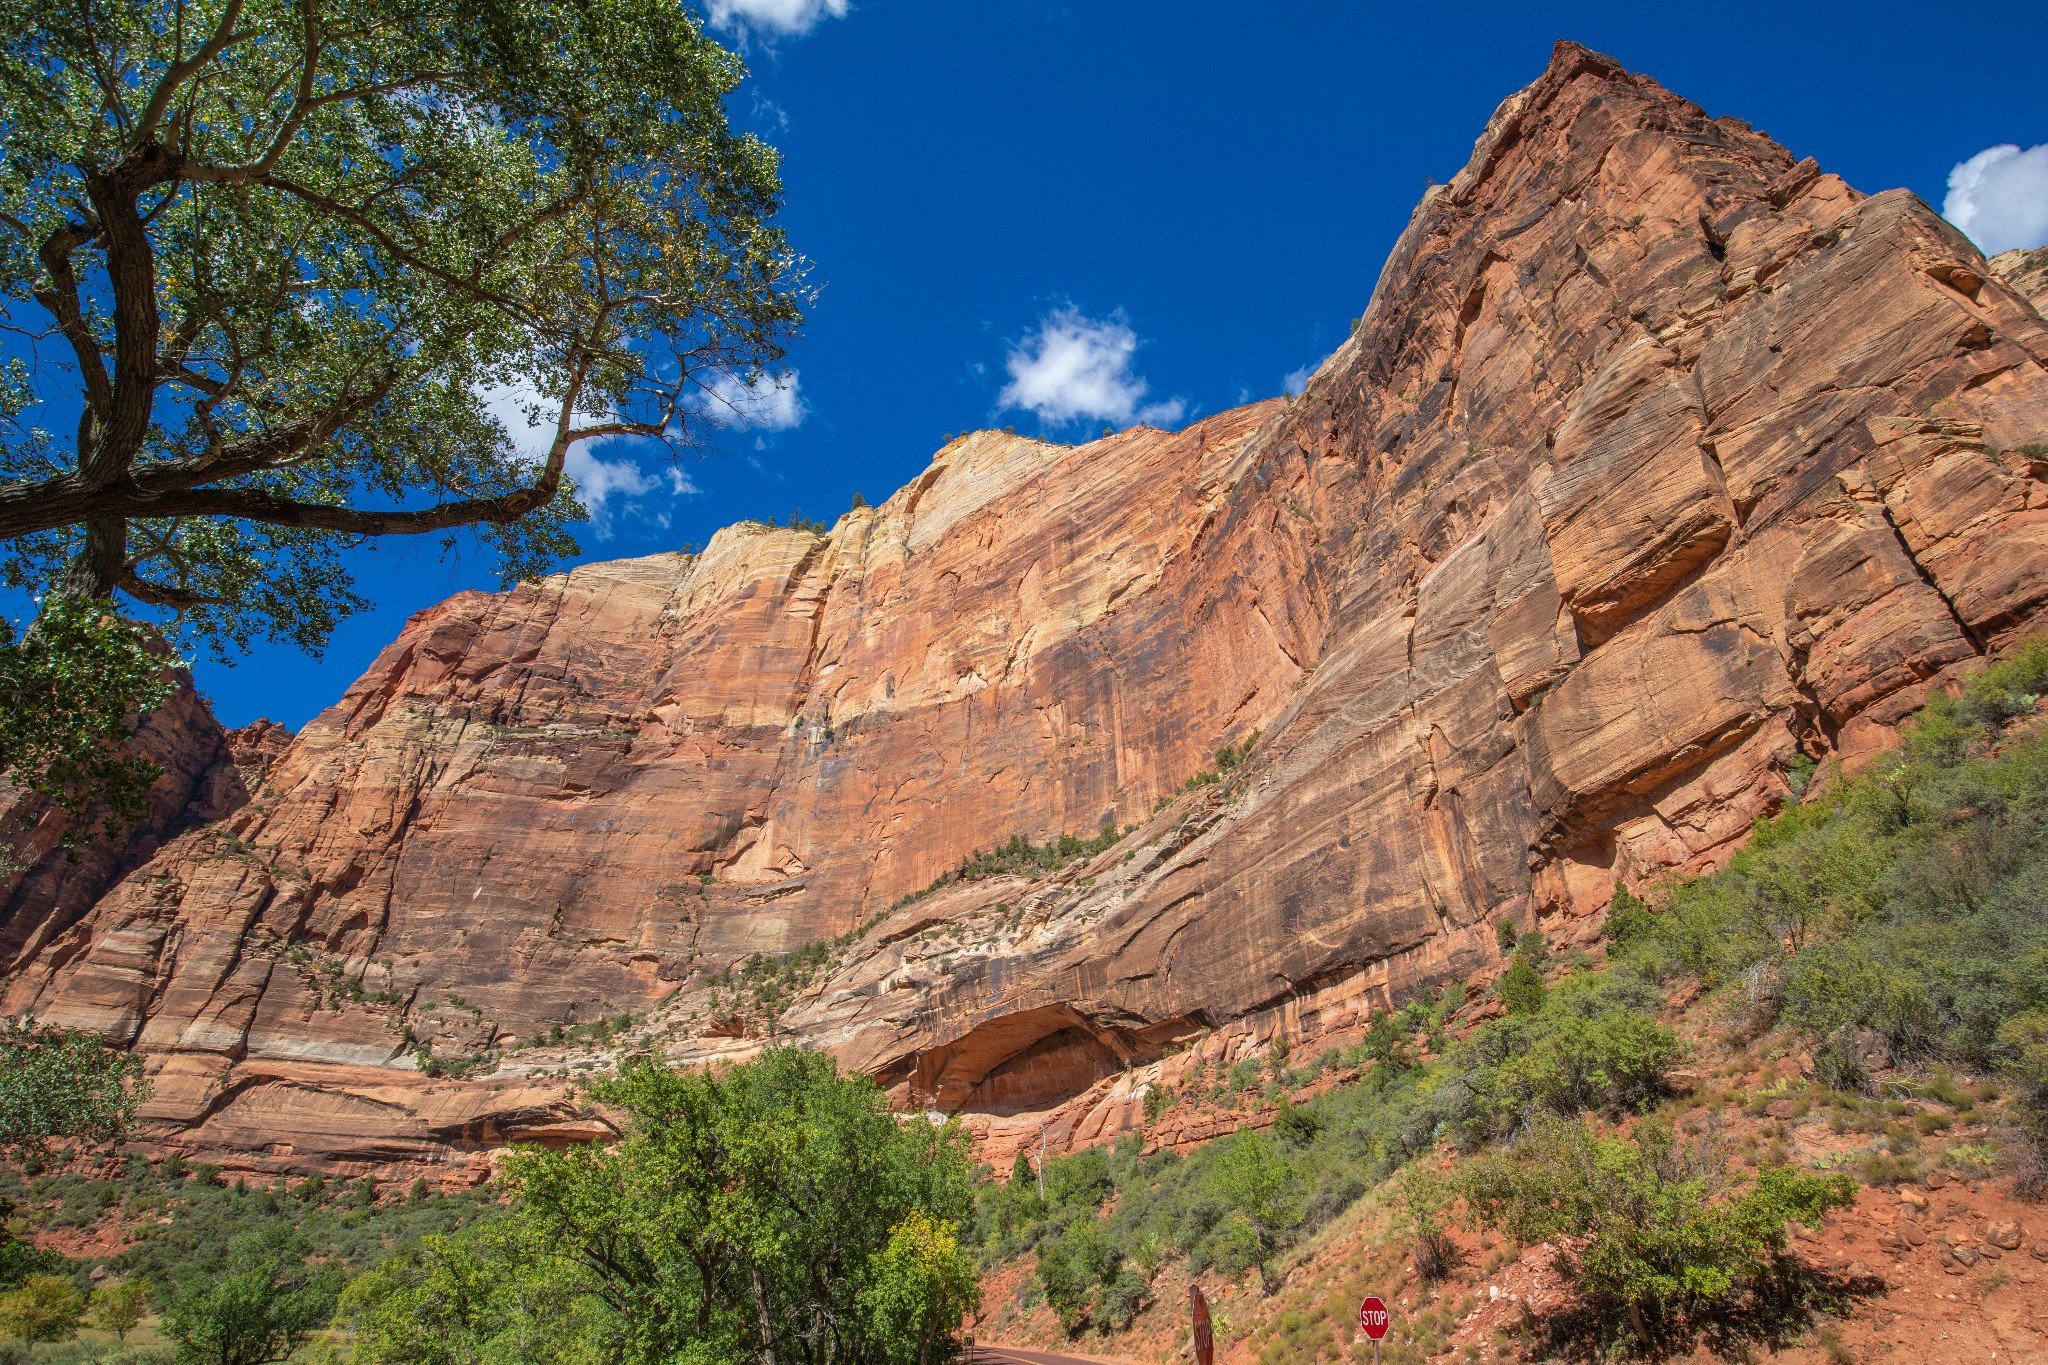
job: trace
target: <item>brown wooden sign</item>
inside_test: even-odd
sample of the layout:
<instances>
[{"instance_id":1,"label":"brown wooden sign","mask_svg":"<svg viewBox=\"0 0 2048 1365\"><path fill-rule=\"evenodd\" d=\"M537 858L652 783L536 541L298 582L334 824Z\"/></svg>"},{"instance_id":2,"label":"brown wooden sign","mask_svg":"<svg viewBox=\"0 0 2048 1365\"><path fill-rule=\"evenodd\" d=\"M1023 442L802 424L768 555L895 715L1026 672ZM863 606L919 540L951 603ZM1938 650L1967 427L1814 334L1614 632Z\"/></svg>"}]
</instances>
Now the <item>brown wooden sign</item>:
<instances>
[{"instance_id":1,"label":"brown wooden sign","mask_svg":"<svg viewBox=\"0 0 2048 1365\"><path fill-rule=\"evenodd\" d=\"M1191 1305L1193 1329L1193 1347L1196 1365L1214 1365L1214 1347L1209 1308L1204 1295L1199 1286L1191 1286Z\"/></svg>"}]
</instances>

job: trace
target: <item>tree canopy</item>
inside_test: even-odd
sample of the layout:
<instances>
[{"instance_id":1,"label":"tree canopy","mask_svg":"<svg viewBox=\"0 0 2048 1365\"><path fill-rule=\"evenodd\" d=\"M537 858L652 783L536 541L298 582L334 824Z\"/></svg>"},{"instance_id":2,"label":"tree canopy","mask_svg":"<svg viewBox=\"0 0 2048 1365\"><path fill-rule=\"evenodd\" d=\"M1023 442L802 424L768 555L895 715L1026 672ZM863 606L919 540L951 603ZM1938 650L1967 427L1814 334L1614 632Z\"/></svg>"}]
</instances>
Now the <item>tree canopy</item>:
<instances>
[{"instance_id":1,"label":"tree canopy","mask_svg":"<svg viewBox=\"0 0 2048 1365\"><path fill-rule=\"evenodd\" d=\"M916 1365L949 1356L954 1332L978 1295L974 1268L954 1230L973 1202L970 1157L958 1127L891 1115L879 1090L863 1076L839 1076L830 1058L787 1047L723 1070L675 1070L643 1061L591 1086L592 1096L624 1116L625 1136L609 1146L521 1150L506 1165L513 1203L505 1221L460 1238L429 1239L349 1286L339 1320L363 1365L449 1365L455 1362L755 1362Z\"/></svg>"},{"instance_id":2,"label":"tree canopy","mask_svg":"<svg viewBox=\"0 0 2048 1365\"><path fill-rule=\"evenodd\" d=\"M148 631L77 597L55 597L45 605L32 628L15 640L11 626L0 619L0 768L16 786L48 799L70 817L64 837L78 843L104 827L112 834L141 814L158 768L123 748L133 711L157 706L171 690L165 656ZM19 868L6 846L0 844L0 878ZM18 819L31 824L39 811L24 807Z\"/></svg>"},{"instance_id":3,"label":"tree canopy","mask_svg":"<svg viewBox=\"0 0 2048 1365\"><path fill-rule=\"evenodd\" d=\"M140 1055L115 1050L95 1034L0 1019L0 1151L40 1151L51 1139L73 1139L90 1142L112 1140L124 1134L147 1090Z\"/></svg>"},{"instance_id":4,"label":"tree canopy","mask_svg":"<svg viewBox=\"0 0 2048 1365\"><path fill-rule=\"evenodd\" d=\"M576 442L620 435L690 441L711 384L772 365L807 299L801 265L771 222L781 196L775 152L730 125L725 104L744 70L676 0L136 0L89 6L62 0L0 0L0 315L14 350L0 382L0 573L14 586L52 585L177 611L216 647L241 648L258 632L317 649L339 617L358 606L343 552L368 537L479 529L508 579L530 574L573 546L566 525L583 515L564 470ZM491 411L510 396L547 437L537 460Z\"/></svg>"},{"instance_id":5,"label":"tree canopy","mask_svg":"<svg viewBox=\"0 0 2048 1365\"><path fill-rule=\"evenodd\" d=\"M164 1312L163 1331L176 1345L179 1365L270 1365L287 1360L296 1348L331 1318L344 1274L338 1266L310 1264L290 1236L257 1235L240 1238L230 1251L231 1268L175 1299Z\"/></svg>"}]
</instances>

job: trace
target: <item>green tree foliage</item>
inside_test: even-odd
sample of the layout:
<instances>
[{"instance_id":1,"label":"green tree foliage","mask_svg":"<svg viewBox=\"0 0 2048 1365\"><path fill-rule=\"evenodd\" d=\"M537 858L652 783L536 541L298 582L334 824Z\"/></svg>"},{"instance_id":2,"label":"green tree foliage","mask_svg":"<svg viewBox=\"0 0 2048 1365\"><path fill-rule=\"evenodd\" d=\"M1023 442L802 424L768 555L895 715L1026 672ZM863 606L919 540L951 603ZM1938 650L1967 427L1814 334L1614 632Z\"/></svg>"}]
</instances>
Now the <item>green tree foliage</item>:
<instances>
[{"instance_id":1,"label":"green tree foliage","mask_svg":"<svg viewBox=\"0 0 2048 1365\"><path fill-rule=\"evenodd\" d=\"M311 643L354 601L333 555L355 537L485 526L509 574L525 573L565 546L560 527L578 510L561 483L565 453L577 441L625 434L665 439L696 426L709 379L771 363L802 304L801 268L770 221L781 196L775 153L730 126L725 102L745 72L684 7L658 0L486 4L344 0L318 7L261 0L142 3L88 11L52 0L8 0L0 9L0 84L10 152L0 176L0 281L9 323L47 338L71 363L13 379L17 406L68 399L83 409L74 438L17 426L0 465L0 531L23 568L75 559L89 589L186 609L231 641L260 624ZM479 392L488 383L525 384L549 414L550 450L537 468L518 455Z\"/></svg>"},{"instance_id":2,"label":"green tree foliage","mask_svg":"<svg viewBox=\"0 0 2048 1365\"><path fill-rule=\"evenodd\" d=\"M68 1340L74 1333L85 1312L85 1302L67 1277L51 1274L36 1274L28 1277L17 1287L0 1295L0 1335L32 1343Z\"/></svg>"},{"instance_id":3,"label":"green tree foliage","mask_svg":"<svg viewBox=\"0 0 2048 1365\"><path fill-rule=\"evenodd\" d=\"M0 1199L0 1291L17 1287L33 1275L50 1273L61 1267L62 1258L53 1253L40 1250L6 1230L3 1224L14 1208L13 1201Z\"/></svg>"},{"instance_id":4,"label":"green tree foliage","mask_svg":"<svg viewBox=\"0 0 2048 1365\"><path fill-rule=\"evenodd\" d=\"M171 692L169 663L145 630L75 598L57 597L46 603L32 626L17 639L10 624L0 619L0 767L16 785L46 797L73 818L66 840L79 843L101 826L113 834L142 814L148 789L159 773L156 766L121 750L136 711L152 709Z\"/></svg>"},{"instance_id":5,"label":"green tree foliage","mask_svg":"<svg viewBox=\"0 0 2048 1365\"><path fill-rule=\"evenodd\" d=\"M40 1151L53 1138L96 1142L113 1140L125 1132L147 1090L140 1056L112 1049L98 1036L78 1031L36 1026L28 1020L0 1020L0 1149Z\"/></svg>"},{"instance_id":6,"label":"green tree foliage","mask_svg":"<svg viewBox=\"0 0 2048 1365\"><path fill-rule=\"evenodd\" d=\"M368 537L479 531L507 581L531 575L575 547L567 526L585 515L564 472L571 447L607 436L690 442L722 383L761 379L808 302L802 267L772 222L781 194L776 153L727 118L744 67L673 0L465 3L460 0L159 0L87 8L57 0L0 0L0 118L8 132L0 192L0 322L54 362L0 371L0 583L175 612L218 650L234 652L260 633L318 650L339 618L360 607L344 554ZM98 688L119 716L149 705L155 674L129 670ZM122 733L97 716L83 743L57 744L59 786L101 747ZM493 415L509 404L534 441ZM34 731L7 738L36 758Z\"/></svg>"},{"instance_id":7,"label":"green tree foliage","mask_svg":"<svg viewBox=\"0 0 2048 1365\"><path fill-rule=\"evenodd\" d=\"M1849 1176L1809 1176L1781 1168L1764 1168L1746 1188L1735 1188L1710 1152L1675 1143L1667 1129L1644 1123L1631 1136L1597 1134L1582 1121L1551 1119L1505 1150L1469 1162L1458 1180L1474 1221L1524 1243L1561 1241L1570 1248L1565 1265L1591 1306L1610 1317L1625 1317L1639 1343L1647 1344L1699 1314L1724 1309L1750 1296L1771 1294L1790 1280L1786 1226L1789 1219L1816 1224L1826 1212L1852 1203L1856 1184Z\"/></svg>"},{"instance_id":8,"label":"green tree foliage","mask_svg":"<svg viewBox=\"0 0 2048 1365\"><path fill-rule=\"evenodd\" d=\"M1261 1133L1248 1132L1233 1142L1207 1172L1208 1190L1229 1209L1221 1234L1224 1269L1234 1271L1256 1266L1266 1276L1273 1254L1304 1217L1299 1176L1286 1154Z\"/></svg>"},{"instance_id":9,"label":"green tree foliage","mask_svg":"<svg viewBox=\"0 0 2048 1365\"><path fill-rule=\"evenodd\" d=\"M173 1301L163 1315L163 1331L176 1345L180 1365L268 1365L282 1361L332 1318L344 1275L337 1266L313 1266L292 1252L284 1238L244 1238L231 1257L233 1268L196 1286Z\"/></svg>"},{"instance_id":10,"label":"green tree foliage","mask_svg":"<svg viewBox=\"0 0 2048 1365\"><path fill-rule=\"evenodd\" d=\"M125 1343L126 1335L146 1317L153 1303L153 1294L149 1282L129 1277L94 1291L90 1296L88 1319L93 1326L101 1330L113 1332L119 1341Z\"/></svg>"},{"instance_id":11,"label":"green tree foliage","mask_svg":"<svg viewBox=\"0 0 2048 1365\"><path fill-rule=\"evenodd\" d=\"M778 1047L751 1062L719 1071L673 1070L642 1061L592 1086L593 1098L624 1116L625 1135L610 1146L516 1153L506 1169L514 1206L502 1231L422 1252L352 1288L346 1310L365 1361L438 1361L447 1341L480 1341L478 1359L645 1362L928 1362L950 1354L951 1335L973 1298L973 1272L951 1229L971 1205L971 1167L964 1137L954 1126L898 1121L869 1080L839 1075L829 1057ZM549 1336L542 1348L516 1344L528 1328Z\"/></svg>"},{"instance_id":12,"label":"green tree foliage","mask_svg":"<svg viewBox=\"0 0 2048 1365\"><path fill-rule=\"evenodd\" d=\"M923 1365L951 1354L951 1340L965 1314L979 1305L980 1293L974 1264L959 1248L955 1223L935 1218L921 1209L914 1209L892 1230L886 1247L869 1258L869 1274L859 1292L858 1305L877 1358Z\"/></svg>"},{"instance_id":13,"label":"green tree foliage","mask_svg":"<svg viewBox=\"0 0 2048 1365\"><path fill-rule=\"evenodd\" d=\"M431 1235L397 1252L349 1284L341 1298L336 1321L349 1332L351 1358L363 1365L600 1365L608 1333L601 1303L586 1291L574 1265L535 1247L520 1230L500 1222L460 1236Z\"/></svg>"}]
</instances>

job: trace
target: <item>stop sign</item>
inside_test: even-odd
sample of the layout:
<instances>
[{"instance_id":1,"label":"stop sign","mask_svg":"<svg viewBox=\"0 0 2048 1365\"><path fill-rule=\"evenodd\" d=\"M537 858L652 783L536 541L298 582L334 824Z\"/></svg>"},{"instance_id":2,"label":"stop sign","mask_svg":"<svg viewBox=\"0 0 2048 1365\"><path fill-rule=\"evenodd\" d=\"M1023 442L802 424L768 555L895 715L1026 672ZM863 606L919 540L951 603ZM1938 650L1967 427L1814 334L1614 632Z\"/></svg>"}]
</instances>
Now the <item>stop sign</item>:
<instances>
[{"instance_id":1,"label":"stop sign","mask_svg":"<svg viewBox=\"0 0 2048 1365\"><path fill-rule=\"evenodd\" d=\"M1359 1313L1360 1330L1372 1341L1377 1342L1386 1337L1390 1328L1390 1313L1383 1300L1376 1296L1368 1296L1362 1301Z\"/></svg>"}]
</instances>

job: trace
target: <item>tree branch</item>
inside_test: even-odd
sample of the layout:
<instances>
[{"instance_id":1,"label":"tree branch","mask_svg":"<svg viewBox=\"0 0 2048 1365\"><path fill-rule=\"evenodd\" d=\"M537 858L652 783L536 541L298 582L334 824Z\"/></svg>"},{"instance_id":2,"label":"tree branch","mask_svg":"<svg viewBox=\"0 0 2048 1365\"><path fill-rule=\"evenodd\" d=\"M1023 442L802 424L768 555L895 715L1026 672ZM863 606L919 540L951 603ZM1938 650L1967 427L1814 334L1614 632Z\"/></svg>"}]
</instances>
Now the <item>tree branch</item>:
<instances>
[{"instance_id":1,"label":"tree branch","mask_svg":"<svg viewBox=\"0 0 2048 1365\"><path fill-rule=\"evenodd\" d=\"M585 377L580 367L573 371L547 460L532 484L500 494L462 499L418 510L380 510L298 500L255 488L200 488L196 484L270 468L293 449L324 441L355 417L347 405L327 413L317 424L302 424L235 447L237 454L204 461L177 461L151 467L110 487L95 487L77 475L0 488L0 540L71 524L193 516L222 517L297 528L365 535L415 534L480 523L507 524L553 500L559 491L568 449L578 441L611 435L659 436L661 428L649 423L619 421L576 427L571 423ZM376 395L357 400L362 408L375 404Z\"/></svg>"},{"instance_id":2,"label":"tree branch","mask_svg":"<svg viewBox=\"0 0 2048 1365\"><path fill-rule=\"evenodd\" d=\"M60 330L70 343L79 365L88 407L103 421L111 407L112 387L98 343L85 319L77 279L70 260L72 253L98 235L95 225L73 222L48 234L37 251L49 284L33 291L38 303L56 319Z\"/></svg>"},{"instance_id":3,"label":"tree branch","mask_svg":"<svg viewBox=\"0 0 2048 1365\"><path fill-rule=\"evenodd\" d=\"M474 301L485 303L540 329L546 324L532 309L418 255L359 209L284 177L270 174L255 167L224 167L186 161L180 163L178 175L200 183L256 183L296 198L364 232L400 264L419 271L468 294ZM540 211L545 216L557 216L566 210L557 203ZM547 218L539 217L515 231L523 233Z\"/></svg>"},{"instance_id":4,"label":"tree branch","mask_svg":"<svg viewBox=\"0 0 2048 1365\"><path fill-rule=\"evenodd\" d=\"M113 296L115 339L111 401L88 446L80 451L81 475L93 486L107 486L124 476L140 449L150 423L159 371L158 343L162 322L157 300L154 246L136 208L142 190L175 178L177 157L158 143L146 143L132 150L111 172L94 172L84 178L105 252L105 271Z\"/></svg>"},{"instance_id":5,"label":"tree branch","mask_svg":"<svg viewBox=\"0 0 2048 1365\"><path fill-rule=\"evenodd\" d=\"M234 27L242 12L242 0L230 0L214 33L193 55L170 66L156 88L132 132L132 139L141 143L150 139L180 86L228 47L257 35L255 29L234 33Z\"/></svg>"},{"instance_id":6,"label":"tree branch","mask_svg":"<svg viewBox=\"0 0 2048 1365\"><path fill-rule=\"evenodd\" d=\"M155 583L141 578L132 567L116 577L114 585L138 600L151 605L177 610L188 610L195 607L210 605L229 605L226 599L184 588Z\"/></svg>"}]
</instances>

